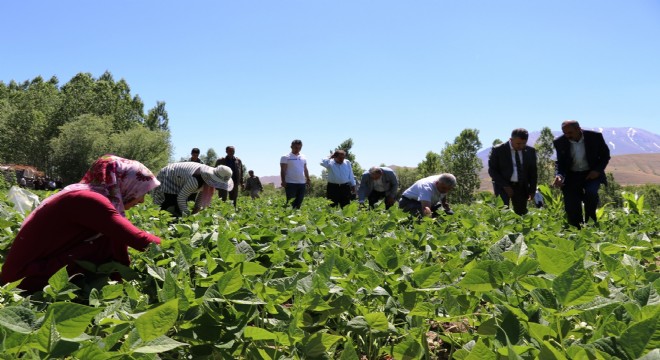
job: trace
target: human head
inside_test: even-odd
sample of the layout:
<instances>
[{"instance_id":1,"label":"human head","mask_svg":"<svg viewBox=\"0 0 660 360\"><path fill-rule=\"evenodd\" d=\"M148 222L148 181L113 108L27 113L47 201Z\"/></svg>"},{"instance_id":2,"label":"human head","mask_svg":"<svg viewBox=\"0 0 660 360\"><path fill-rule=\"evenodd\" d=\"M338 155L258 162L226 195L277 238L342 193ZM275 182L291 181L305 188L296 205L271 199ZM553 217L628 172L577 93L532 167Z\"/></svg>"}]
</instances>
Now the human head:
<instances>
[{"instance_id":1,"label":"human head","mask_svg":"<svg viewBox=\"0 0 660 360\"><path fill-rule=\"evenodd\" d=\"M378 180L382 176L383 172L381 168L377 166L374 166L369 169L369 174L372 180Z\"/></svg>"},{"instance_id":2,"label":"human head","mask_svg":"<svg viewBox=\"0 0 660 360\"><path fill-rule=\"evenodd\" d=\"M254 176L254 174L253 170L249 170L248 173L250 177Z\"/></svg>"},{"instance_id":3,"label":"human head","mask_svg":"<svg viewBox=\"0 0 660 360\"><path fill-rule=\"evenodd\" d=\"M449 173L442 173L436 183L435 182L436 189L441 193L447 193L451 191L456 185L457 183L455 176Z\"/></svg>"},{"instance_id":4,"label":"human head","mask_svg":"<svg viewBox=\"0 0 660 360\"><path fill-rule=\"evenodd\" d=\"M342 164L344 161L346 156L346 152L343 150L335 150L335 151L331 157L335 160L336 163Z\"/></svg>"},{"instance_id":5,"label":"human head","mask_svg":"<svg viewBox=\"0 0 660 360\"><path fill-rule=\"evenodd\" d=\"M203 166L200 170L200 174L204 182L208 185L217 189L220 189L230 191L233 189L232 170L228 166L220 165L216 167L207 166Z\"/></svg>"},{"instance_id":6,"label":"human head","mask_svg":"<svg viewBox=\"0 0 660 360\"><path fill-rule=\"evenodd\" d=\"M126 159L112 155L105 155L95 161L79 183L88 184L91 189L104 195L108 198L119 213L123 215L125 210L143 201L144 195L161 184L152 173L151 171L138 161Z\"/></svg>"},{"instance_id":7,"label":"human head","mask_svg":"<svg viewBox=\"0 0 660 360\"><path fill-rule=\"evenodd\" d=\"M510 143L514 150L519 151L523 151L526 146L528 140L529 134L527 130L523 128L517 128L512 131L510 139Z\"/></svg>"},{"instance_id":8,"label":"human head","mask_svg":"<svg viewBox=\"0 0 660 360\"><path fill-rule=\"evenodd\" d=\"M226 148L226 152L227 156L232 157L233 157L235 153L235 150L234 146L227 146Z\"/></svg>"},{"instance_id":9,"label":"human head","mask_svg":"<svg viewBox=\"0 0 660 360\"><path fill-rule=\"evenodd\" d=\"M191 156L194 158L198 158L198 157L200 154L200 149L198 148L193 148L191 151Z\"/></svg>"},{"instance_id":10,"label":"human head","mask_svg":"<svg viewBox=\"0 0 660 360\"><path fill-rule=\"evenodd\" d=\"M300 151L302 148L302 141L298 139L296 139L292 141L291 146L292 153L297 155Z\"/></svg>"},{"instance_id":11,"label":"human head","mask_svg":"<svg viewBox=\"0 0 660 360\"><path fill-rule=\"evenodd\" d=\"M567 120L562 123L561 129L562 128L563 135L571 141L578 141L582 138L582 133L581 128L578 122L574 120Z\"/></svg>"}]
</instances>

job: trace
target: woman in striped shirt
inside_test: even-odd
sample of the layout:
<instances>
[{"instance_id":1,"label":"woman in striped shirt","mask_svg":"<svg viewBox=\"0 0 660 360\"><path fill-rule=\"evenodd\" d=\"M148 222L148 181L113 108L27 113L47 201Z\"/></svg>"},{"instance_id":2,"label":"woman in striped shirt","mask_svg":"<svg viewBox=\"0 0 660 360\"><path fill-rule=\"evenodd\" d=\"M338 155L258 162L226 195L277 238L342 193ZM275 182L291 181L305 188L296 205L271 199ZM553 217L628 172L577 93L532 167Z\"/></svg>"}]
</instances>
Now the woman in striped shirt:
<instances>
[{"instance_id":1,"label":"woman in striped shirt","mask_svg":"<svg viewBox=\"0 0 660 360\"><path fill-rule=\"evenodd\" d=\"M171 212L175 216L190 215L187 202L190 195L196 194L195 203L192 213L196 213L209 205L213 197L214 189L221 189L229 191L233 188L233 182L231 178L232 172L229 167L221 165L214 168L210 166L194 162L181 162L168 165L160 170L157 177L161 184L158 188L154 189L152 195L154 203L161 206L161 209Z\"/></svg>"}]
</instances>

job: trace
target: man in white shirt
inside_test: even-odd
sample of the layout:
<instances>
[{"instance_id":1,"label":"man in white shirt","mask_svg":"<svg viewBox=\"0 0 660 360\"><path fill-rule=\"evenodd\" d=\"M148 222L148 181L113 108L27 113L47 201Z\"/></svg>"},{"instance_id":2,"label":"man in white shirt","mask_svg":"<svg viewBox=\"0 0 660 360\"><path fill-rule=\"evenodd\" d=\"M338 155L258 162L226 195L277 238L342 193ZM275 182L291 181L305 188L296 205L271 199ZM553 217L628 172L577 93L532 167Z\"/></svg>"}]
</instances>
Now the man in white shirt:
<instances>
[{"instance_id":1,"label":"man in white shirt","mask_svg":"<svg viewBox=\"0 0 660 360\"><path fill-rule=\"evenodd\" d=\"M299 210L305 196L306 188L310 183L309 173L307 167L306 157L300 153L302 146L302 140L292 140L290 153L281 157L280 162L282 187L285 188L287 203L293 198L292 207Z\"/></svg>"},{"instance_id":2,"label":"man in white shirt","mask_svg":"<svg viewBox=\"0 0 660 360\"><path fill-rule=\"evenodd\" d=\"M562 123L562 129L563 135L554 140L554 144L557 154L556 176L553 185L561 188L564 196L564 205L569 224L579 228L584 221L590 219L597 223L596 210L599 202L598 191L601 184L606 184L605 169L610 159L610 152L602 133L582 129L576 120L567 120ZM584 214L583 216L582 203L584 203Z\"/></svg>"},{"instance_id":3,"label":"man in white shirt","mask_svg":"<svg viewBox=\"0 0 660 360\"><path fill-rule=\"evenodd\" d=\"M441 206L448 215L454 214L447 201L447 194L455 188L457 182L454 175L447 173L431 176L418 180L414 184L404 191L398 203L400 208L404 211L418 216L433 217L437 217L437 211Z\"/></svg>"},{"instance_id":4,"label":"man in white shirt","mask_svg":"<svg viewBox=\"0 0 660 360\"><path fill-rule=\"evenodd\" d=\"M342 208L350 203L352 195L355 191L356 183L352 168L351 162L345 159L347 153L343 150L337 150L327 158L322 160L320 165L327 169L328 178L327 191L327 198L332 202L331 206L341 206Z\"/></svg>"}]
</instances>

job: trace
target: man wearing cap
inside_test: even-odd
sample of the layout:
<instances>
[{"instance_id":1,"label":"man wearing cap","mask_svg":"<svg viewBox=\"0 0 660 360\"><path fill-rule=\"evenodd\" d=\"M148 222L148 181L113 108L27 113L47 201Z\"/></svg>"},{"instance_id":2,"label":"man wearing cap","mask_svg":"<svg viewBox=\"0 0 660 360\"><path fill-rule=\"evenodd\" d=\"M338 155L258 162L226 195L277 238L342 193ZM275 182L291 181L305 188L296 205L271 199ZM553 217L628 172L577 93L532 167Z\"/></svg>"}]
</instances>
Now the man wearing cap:
<instances>
[{"instance_id":1,"label":"man wearing cap","mask_svg":"<svg viewBox=\"0 0 660 360\"><path fill-rule=\"evenodd\" d=\"M160 181L161 185L152 191L153 203L160 206L162 210L168 211L175 216L184 216L190 214L187 202L190 195L196 194L194 206L192 212L194 214L210 205L215 188L231 191L234 186L231 168L221 165L214 167L194 162L178 162L166 166L160 170L156 178Z\"/></svg>"},{"instance_id":2,"label":"man wearing cap","mask_svg":"<svg viewBox=\"0 0 660 360\"><path fill-rule=\"evenodd\" d=\"M305 196L306 188L310 183L309 173L307 167L306 157L300 153L302 146L302 140L292 140L290 153L281 157L280 162L281 174L281 183L286 192L287 204L293 198L292 207L299 210Z\"/></svg>"},{"instance_id":3,"label":"man wearing cap","mask_svg":"<svg viewBox=\"0 0 660 360\"><path fill-rule=\"evenodd\" d=\"M223 201L227 200L228 195L234 206L236 209L239 188L238 185L243 189L243 165L241 159L234 156L235 152L235 148L232 146L226 146L226 156L216 160L215 166L223 165L228 166L232 171L232 180L236 186L230 191L218 189L218 195Z\"/></svg>"},{"instance_id":4,"label":"man wearing cap","mask_svg":"<svg viewBox=\"0 0 660 360\"><path fill-rule=\"evenodd\" d=\"M582 223L591 218L595 222L597 222L596 211L599 200L598 191L601 184L606 184L606 178L605 169L610 159L610 150L601 133L582 129L576 120L567 120L562 123L562 129L563 135L555 139L553 143L557 153L556 174L553 186L561 187L564 198L564 205L569 224L580 229ZM584 203L584 214L583 216L582 203Z\"/></svg>"},{"instance_id":5,"label":"man wearing cap","mask_svg":"<svg viewBox=\"0 0 660 360\"><path fill-rule=\"evenodd\" d=\"M320 165L326 168L328 177L326 197L332 202L331 206L341 206L342 208L350 203L352 195L355 191L356 184L355 177L352 170L352 165L350 161L345 159L347 153L343 150L337 150L327 158L322 160Z\"/></svg>"},{"instance_id":6,"label":"man wearing cap","mask_svg":"<svg viewBox=\"0 0 660 360\"><path fill-rule=\"evenodd\" d=\"M505 205L512 204L514 212L519 215L523 215L528 212L527 207L528 200L534 196L537 185L537 161L536 152L533 147L527 145L529 135L527 130L521 128L513 129L509 141L493 147L490 153L488 161L488 172L492 179L495 195L501 197Z\"/></svg>"},{"instance_id":7,"label":"man wearing cap","mask_svg":"<svg viewBox=\"0 0 660 360\"><path fill-rule=\"evenodd\" d=\"M404 192L398 203L400 208L404 211L417 216L432 217L437 217L437 211L441 206L445 213L450 215L454 213L450 208L447 199L447 194L455 188L457 182L454 175L447 173L430 176L417 181Z\"/></svg>"},{"instance_id":8,"label":"man wearing cap","mask_svg":"<svg viewBox=\"0 0 660 360\"><path fill-rule=\"evenodd\" d=\"M369 205L372 209L378 201L384 198L386 209L389 209L396 201L399 183L395 171L387 167L379 167L375 166L363 173L358 192L358 200L361 206L364 204L365 198L369 200Z\"/></svg>"}]
</instances>

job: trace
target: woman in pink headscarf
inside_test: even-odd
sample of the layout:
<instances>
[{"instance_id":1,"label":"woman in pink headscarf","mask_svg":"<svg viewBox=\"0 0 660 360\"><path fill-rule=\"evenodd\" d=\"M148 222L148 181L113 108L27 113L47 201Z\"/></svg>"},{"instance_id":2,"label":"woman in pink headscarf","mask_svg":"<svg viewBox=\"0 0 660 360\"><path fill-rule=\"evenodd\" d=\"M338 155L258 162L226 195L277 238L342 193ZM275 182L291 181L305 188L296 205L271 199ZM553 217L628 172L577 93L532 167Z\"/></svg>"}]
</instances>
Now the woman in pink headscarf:
<instances>
[{"instance_id":1,"label":"woman in pink headscarf","mask_svg":"<svg viewBox=\"0 0 660 360\"><path fill-rule=\"evenodd\" d=\"M69 275L87 272L77 262L84 261L99 264L115 261L129 266L128 246L141 251L145 250L150 243L160 244L159 238L135 227L125 217L124 211L144 201L144 195L158 186L159 182L147 167L138 162L106 154L95 162L79 183L70 185L58 193L44 200L25 220L8 253L0 275L0 283L6 283L23 279L18 288L33 292L43 289L52 275L66 265Z\"/></svg>"}]
</instances>

